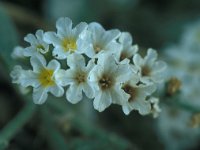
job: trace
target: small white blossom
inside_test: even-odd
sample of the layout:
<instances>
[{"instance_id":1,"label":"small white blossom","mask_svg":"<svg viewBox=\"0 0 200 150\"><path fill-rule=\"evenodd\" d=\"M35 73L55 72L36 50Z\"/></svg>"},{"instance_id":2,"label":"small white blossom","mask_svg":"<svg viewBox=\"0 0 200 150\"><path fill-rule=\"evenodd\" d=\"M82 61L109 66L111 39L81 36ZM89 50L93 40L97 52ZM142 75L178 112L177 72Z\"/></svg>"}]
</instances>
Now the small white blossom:
<instances>
[{"instance_id":1,"label":"small white blossom","mask_svg":"<svg viewBox=\"0 0 200 150\"><path fill-rule=\"evenodd\" d=\"M190 120L193 114L189 111L186 111L182 109L178 109L175 107L164 105L163 105L162 109L162 113L159 115L157 123L157 133L160 139L162 139L164 145L166 150L185 150L194 148L195 146L199 144L199 139L200 133L199 128L192 128L190 125Z\"/></svg>"},{"instance_id":2,"label":"small white blossom","mask_svg":"<svg viewBox=\"0 0 200 150\"><path fill-rule=\"evenodd\" d=\"M12 58L15 59L19 59L24 58L24 48L20 46L16 46L13 51L11 55Z\"/></svg>"},{"instance_id":3,"label":"small white blossom","mask_svg":"<svg viewBox=\"0 0 200 150\"><path fill-rule=\"evenodd\" d=\"M38 53L44 54L48 52L49 50L49 45L45 42L43 38L44 38L44 34L43 30L37 30L35 35L31 34L28 34L24 39L26 42L30 43L30 46L26 48L25 48L24 52L24 56L33 56Z\"/></svg>"},{"instance_id":4,"label":"small white blossom","mask_svg":"<svg viewBox=\"0 0 200 150\"><path fill-rule=\"evenodd\" d=\"M59 85L55 79L55 75L60 68L60 66L59 62L55 60L51 60L47 66L46 67L46 62L45 58L41 55L37 55L32 57L31 57L30 61L33 68L33 70L23 70L20 66L16 66L12 72L11 71L11 76L13 79L13 83L17 83L24 87L32 86L33 88L33 99L34 103L39 104L41 104L45 102L48 96L48 92L52 93L54 96L59 97L63 95L64 93L64 89Z\"/></svg>"},{"instance_id":5,"label":"small white blossom","mask_svg":"<svg viewBox=\"0 0 200 150\"><path fill-rule=\"evenodd\" d=\"M59 59L66 59L69 54L74 53L82 53L83 50L87 48L87 45L85 44L84 43L83 37L84 33L85 29L86 31L87 25L84 21L75 26L77 27L72 28L72 23L71 19L67 18L60 18L56 23L57 33L53 32L47 32L44 37L45 41L50 44L53 44L54 47L53 52L53 56Z\"/></svg>"},{"instance_id":6,"label":"small white blossom","mask_svg":"<svg viewBox=\"0 0 200 150\"><path fill-rule=\"evenodd\" d=\"M135 67L138 71L138 75L139 74L141 78L140 77L141 82L146 83L144 84L149 84L153 82L154 83L159 83L163 81L164 79L163 73L166 68L166 66L165 62L161 61L156 61L157 59L157 52L154 50L150 48L149 48L147 52L147 55L143 58L138 54L136 54L133 58L133 62L135 66Z\"/></svg>"},{"instance_id":7,"label":"small white blossom","mask_svg":"<svg viewBox=\"0 0 200 150\"><path fill-rule=\"evenodd\" d=\"M93 61L94 60L90 60L86 67L85 59L82 55L78 54L72 54L67 57L67 63L70 68L71 69L64 70L60 70L56 77L63 86L70 85L66 92L66 97L68 101L74 104L82 100L83 95L82 94L83 91L88 98L93 98L94 96L93 89L90 87L92 86L90 81L88 80L88 76L90 71L93 67L95 65Z\"/></svg>"},{"instance_id":8,"label":"small white blossom","mask_svg":"<svg viewBox=\"0 0 200 150\"><path fill-rule=\"evenodd\" d=\"M151 98L147 100L150 101L151 105L151 113L153 114L153 118L157 118L158 117L160 112L161 112L161 108L159 106L159 99L155 97L149 97Z\"/></svg>"},{"instance_id":9,"label":"small white blossom","mask_svg":"<svg viewBox=\"0 0 200 150\"><path fill-rule=\"evenodd\" d=\"M119 42L122 46L121 49L119 49L118 53L117 51L113 53L115 54L118 61L122 63L123 63L124 60L125 62L125 58L126 59L130 60L138 50L138 46L136 45L132 45L132 35L131 37L130 33L126 32L122 32L119 38Z\"/></svg>"},{"instance_id":10,"label":"small white blossom","mask_svg":"<svg viewBox=\"0 0 200 150\"><path fill-rule=\"evenodd\" d=\"M125 114L129 114L133 110L137 110L140 114L144 115L152 113L155 117L160 110L158 104L158 99L151 97L153 92L156 90L156 85L163 80L163 72L166 66L164 62L160 61L157 61L157 52L149 48L147 54L143 59L137 52L138 50L138 46L133 44L133 40L131 34L127 32L121 32L117 29L105 30L103 26L96 22L93 22L89 24L82 22L73 27L72 20L66 17L58 19L56 23L56 32L43 32L43 30L37 30L35 35L29 34L23 39L30 44L28 47L16 47L12 54L12 58L27 58L24 60L30 60L32 68L31 69L29 64L23 64L29 69L25 70L20 66L15 66L10 75L12 78L12 82L18 84L25 92L30 89L32 90L34 103L38 104L42 104L47 100L49 92L56 97L61 97L64 93L66 88L66 99L73 104L77 103L85 97L92 99L94 108L100 112L104 110L112 104L116 104L121 105ZM54 57L58 60L52 59ZM62 63L66 61L66 64ZM48 61L47 63L45 57Z\"/></svg>"},{"instance_id":11,"label":"small white blossom","mask_svg":"<svg viewBox=\"0 0 200 150\"><path fill-rule=\"evenodd\" d=\"M91 58L96 57L96 55L102 52L106 52L115 53L121 49L121 45L116 42L116 40L119 36L120 35L120 31L116 29L114 29L106 31L99 23L93 22L94 23L90 23L88 27L88 31L85 38L86 42L88 42L87 45L89 46L84 52L87 56Z\"/></svg>"},{"instance_id":12,"label":"small white blossom","mask_svg":"<svg viewBox=\"0 0 200 150\"><path fill-rule=\"evenodd\" d=\"M149 114L151 110L151 106L150 102L146 100L146 97L150 95L156 90L156 86L154 85L148 85L148 86L141 84L139 84L140 79L138 75L134 74L131 74L133 75L129 77L123 85L122 88L126 93L130 95L129 99L128 100L125 104L122 105L123 112L127 115L133 110L138 110L140 114L144 115Z\"/></svg>"},{"instance_id":13,"label":"small white blossom","mask_svg":"<svg viewBox=\"0 0 200 150\"><path fill-rule=\"evenodd\" d=\"M94 108L101 112L113 103L115 104L119 104L121 105L127 101L128 101L129 95L124 92L120 87L121 83L125 82L124 81L130 73L130 68L129 70L128 64L124 65L117 65L115 60L113 56L112 55L100 54L98 60L97 65L92 69L90 73L89 78L92 83L92 86L95 92L95 97L93 102Z\"/></svg>"}]
</instances>

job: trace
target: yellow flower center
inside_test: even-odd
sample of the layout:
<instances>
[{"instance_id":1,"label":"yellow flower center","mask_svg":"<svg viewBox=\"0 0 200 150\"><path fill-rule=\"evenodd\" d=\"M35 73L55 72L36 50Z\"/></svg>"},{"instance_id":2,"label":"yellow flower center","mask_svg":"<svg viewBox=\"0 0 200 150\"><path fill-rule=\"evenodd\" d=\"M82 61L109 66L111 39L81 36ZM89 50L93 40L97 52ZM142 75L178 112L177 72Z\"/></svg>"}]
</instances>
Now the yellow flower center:
<instances>
[{"instance_id":1,"label":"yellow flower center","mask_svg":"<svg viewBox=\"0 0 200 150\"><path fill-rule=\"evenodd\" d=\"M65 38L62 40L62 44L61 42L63 49L64 47L65 52L70 51L71 53L75 52L76 48L77 50L76 40L72 38Z\"/></svg>"},{"instance_id":2,"label":"yellow flower center","mask_svg":"<svg viewBox=\"0 0 200 150\"><path fill-rule=\"evenodd\" d=\"M39 81L42 86L45 87L53 86L55 83L52 79L53 74L53 70L44 69L42 70L41 71L39 75Z\"/></svg>"},{"instance_id":3,"label":"yellow flower center","mask_svg":"<svg viewBox=\"0 0 200 150\"><path fill-rule=\"evenodd\" d=\"M37 50L41 50L39 49L45 50L44 46L41 44L40 44L36 46Z\"/></svg>"},{"instance_id":4,"label":"yellow flower center","mask_svg":"<svg viewBox=\"0 0 200 150\"><path fill-rule=\"evenodd\" d=\"M102 49L102 47L98 44L94 45L93 47L96 53L100 52Z\"/></svg>"}]
</instances>

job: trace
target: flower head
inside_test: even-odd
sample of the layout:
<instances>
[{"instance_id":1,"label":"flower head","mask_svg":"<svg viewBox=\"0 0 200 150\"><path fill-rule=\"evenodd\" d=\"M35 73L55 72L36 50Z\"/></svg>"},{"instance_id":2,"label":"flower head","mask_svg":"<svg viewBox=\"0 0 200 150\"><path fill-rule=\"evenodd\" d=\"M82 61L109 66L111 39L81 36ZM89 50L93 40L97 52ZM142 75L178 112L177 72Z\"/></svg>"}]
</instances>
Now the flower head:
<instances>
[{"instance_id":1,"label":"flower head","mask_svg":"<svg viewBox=\"0 0 200 150\"><path fill-rule=\"evenodd\" d=\"M163 78L162 74L165 68L165 63L161 61L157 61L157 52L149 48L147 54L143 59L137 52L138 50L138 46L133 44L132 36L127 32L121 32L117 29L105 30L103 26L96 22L93 22L89 24L82 22L74 27L72 25L72 20L66 17L57 20L56 25L57 32L48 32L44 33L42 30L38 30L35 35L29 34L25 37L25 41L29 42L30 46L24 48L22 47L16 47L12 55L13 58L20 58L27 57L24 62L31 61L27 64L24 63L28 69L31 63L32 68L25 70L20 66L15 66L13 70L10 74L13 80L13 83L19 84L21 88L26 88L25 93L28 90L33 88L33 101L37 104L41 104L45 102L48 97L48 93L50 93L56 97L61 97L66 89L66 99L73 104L78 103L85 96L93 100L93 104L95 109L101 112L102 111L112 104L116 104L121 105L125 114L129 114L132 110L136 110L143 115L153 113L156 117L159 111L158 99L151 97L156 88L157 83L161 81Z\"/></svg>"},{"instance_id":2,"label":"flower head","mask_svg":"<svg viewBox=\"0 0 200 150\"><path fill-rule=\"evenodd\" d=\"M23 70L20 66L16 66L12 72L11 73L11 77L13 78L13 82L16 83L17 83L24 87L32 86L33 88L33 101L37 104L41 104L45 102L48 96L48 92L52 93L54 96L59 97L63 95L64 91L63 89L58 83L55 79L55 75L60 68L60 63L55 60L51 60L47 66L46 65L46 61L42 55L37 55L32 57L31 58L31 64L33 68L33 70Z\"/></svg>"},{"instance_id":3,"label":"flower head","mask_svg":"<svg viewBox=\"0 0 200 150\"><path fill-rule=\"evenodd\" d=\"M87 49L87 45L85 45L83 40L82 39L83 34L84 36L84 32L87 27L87 24L83 22L79 23L76 27L72 28L72 23L71 19L67 18L60 18L56 23L57 33L53 32L49 32L45 33L45 41L50 44L53 44L54 47L53 52L53 56L59 59L66 59L69 54L74 53L81 53L83 49Z\"/></svg>"},{"instance_id":4,"label":"flower head","mask_svg":"<svg viewBox=\"0 0 200 150\"><path fill-rule=\"evenodd\" d=\"M56 77L63 86L69 85L69 87L66 92L66 96L67 100L74 104L75 103L80 102L78 101L82 100L82 93L83 91L88 98L93 98L94 96L93 89L90 87L92 86L89 80L88 81L88 76L91 69L93 68L94 64L93 60L90 60L86 66L85 59L82 55L78 54L72 54L67 57L67 63L70 68L71 69L64 70L60 70Z\"/></svg>"},{"instance_id":5,"label":"flower head","mask_svg":"<svg viewBox=\"0 0 200 150\"><path fill-rule=\"evenodd\" d=\"M44 38L44 34L43 30L37 30L35 35L31 34L28 34L24 39L26 42L30 43L30 46L24 49L24 56L33 56L37 53L45 54L46 53L49 51L49 44L46 43L43 38Z\"/></svg>"},{"instance_id":6,"label":"flower head","mask_svg":"<svg viewBox=\"0 0 200 150\"><path fill-rule=\"evenodd\" d=\"M158 83L163 81L164 79L163 73L166 68L166 64L162 61L156 61L157 59L157 52L154 50L150 48L147 52L147 55L143 58L138 54L136 54L133 58L133 62L135 66L135 67L138 71L139 76L140 74L140 79L142 83L148 84L153 82L154 83Z\"/></svg>"},{"instance_id":7,"label":"flower head","mask_svg":"<svg viewBox=\"0 0 200 150\"><path fill-rule=\"evenodd\" d=\"M131 74L133 75L131 76L130 76L122 86L122 88L126 93L130 95L130 96L127 102L122 105L123 112L126 114L128 114L133 110L138 110L140 114L144 115L149 114L151 110L151 106L150 102L146 100L147 96L151 95L156 89L155 85L145 85L139 84L140 79L138 75Z\"/></svg>"},{"instance_id":8,"label":"flower head","mask_svg":"<svg viewBox=\"0 0 200 150\"><path fill-rule=\"evenodd\" d=\"M101 54L98 59L97 65L92 69L90 73L89 78L92 83L92 86L95 92L95 96L93 104L94 104L94 108L101 112L111 104L113 103L118 104L122 104L128 101L129 95L124 92L120 87L120 84L122 84L127 76L131 73L129 69L128 64L124 65L118 65L112 55Z\"/></svg>"},{"instance_id":9,"label":"flower head","mask_svg":"<svg viewBox=\"0 0 200 150\"><path fill-rule=\"evenodd\" d=\"M13 51L11 55L12 58L15 59L19 59L24 58L24 48L20 46L16 46Z\"/></svg>"},{"instance_id":10,"label":"flower head","mask_svg":"<svg viewBox=\"0 0 200 150\"><path fill-rule=\"evenodd\" d=\"M120 43L122 47L121 48L117 53L117 51L113 53L115 54L118 61L122 63L123 62L128 59L129 60L133 57L134 53L135 55L138 50L138 46L136 45L132 45L132 38L130 34L131 33L126 32L122 32L119 38L119 43Z\"/></svg>"},{"instance_id":11,"label":"flower head","mask_svg":"<svg viewBox=\"0 0 200 150\"><path fill-rule=\"evenodd\" d=\"M86 38L87 45L89 46L84 52L87 56L91 58L96 56L98 54L103 52L107 52L112 53L113 51L116 52L121 48L121 45L116 42L116 40L119 36L120 35L120 31L116 29L114 29L106 31L99 23L93 22L94 23L90 23L88 27L88 31L85 38Z\"/></svg>"}]
</instances>

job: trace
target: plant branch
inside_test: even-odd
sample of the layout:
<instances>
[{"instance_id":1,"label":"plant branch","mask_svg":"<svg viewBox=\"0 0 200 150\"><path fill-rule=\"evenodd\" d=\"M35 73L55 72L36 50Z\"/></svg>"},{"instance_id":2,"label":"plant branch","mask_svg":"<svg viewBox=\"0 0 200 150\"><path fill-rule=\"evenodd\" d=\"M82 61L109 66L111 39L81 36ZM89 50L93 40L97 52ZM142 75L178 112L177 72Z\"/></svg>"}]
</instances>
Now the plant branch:
<instances>
[{"instance_id":1,"label":"plant branch","mask_svg":"<svg viewBox=\"0 0 200 150\"><path fill-rule=\"evenodd\" d=\"M9 144L9 142L19 131L27 122L33 115L36 109L35 103L34 105L32 102L33 101L29 101L23 109L8 123L0 132L0 150L2 150L6 148Z\"/></svg>"}]
</instances>

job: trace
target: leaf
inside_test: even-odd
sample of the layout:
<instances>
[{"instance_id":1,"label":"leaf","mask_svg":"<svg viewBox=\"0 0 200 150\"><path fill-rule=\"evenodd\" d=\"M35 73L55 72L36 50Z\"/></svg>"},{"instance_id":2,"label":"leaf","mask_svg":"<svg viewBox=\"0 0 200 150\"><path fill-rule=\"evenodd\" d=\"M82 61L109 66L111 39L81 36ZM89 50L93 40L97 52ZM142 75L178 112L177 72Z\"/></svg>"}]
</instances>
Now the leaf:
<instances>
[{"instance_id":1,"label":"leaf","mask_svg":"<svg viewBox=\"0 0 200 150\"><path fill-rule=\"evenodd\" d=\"M14 61L11 57L11 53L13 49L18 43L18 35L16 29L16 28L13 23L10 17L7 15L5 10L1 4L0 6L0 60L1 58L3 62L4 61L5 68L11 70L13 65L14 65ZM0 61L1 63L1 59Z\"/></svg>"}]
</instances>

